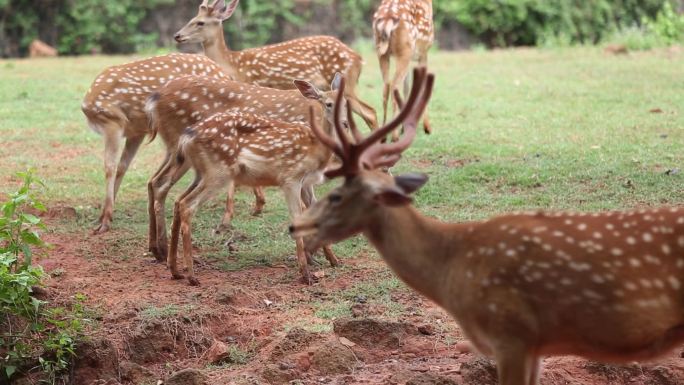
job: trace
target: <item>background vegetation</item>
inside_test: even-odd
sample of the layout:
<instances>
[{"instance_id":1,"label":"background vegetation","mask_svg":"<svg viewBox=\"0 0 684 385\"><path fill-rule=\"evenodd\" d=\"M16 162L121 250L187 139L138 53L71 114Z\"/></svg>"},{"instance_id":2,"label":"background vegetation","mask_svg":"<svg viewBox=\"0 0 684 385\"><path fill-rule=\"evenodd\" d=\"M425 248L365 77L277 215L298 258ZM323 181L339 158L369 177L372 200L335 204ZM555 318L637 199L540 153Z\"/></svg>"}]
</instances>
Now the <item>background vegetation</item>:
<instances>
[{"instance_id":1,"label":"background vegetation","mask_svg":"<svg viewBox=\"0 0 684 385\"><path fill-rule=\"evenodd\" d=\"M454 46L453 42L465 29L475 41L491 46L592 44L628 38L633 43L639 36L648 47L682 41L684 34L684 18L677 14L684 6L681 0L599 0L590 2L578 0L434 0L435 22L443 46ZM0 56L23 56L30 42L37 37L57 47L61 54L108 53L128 53L169 43L171 34L193 15L200 0L122 0L114 1L82 0L0 0ZM300 1L290 0L274 1L242 0L238 11L231 22L225 24L228 39L235 48L244 48L312 33L335 34L347 41L371 37L370 21L380 0L316 0Z\"/></svg>"}]
</instances>

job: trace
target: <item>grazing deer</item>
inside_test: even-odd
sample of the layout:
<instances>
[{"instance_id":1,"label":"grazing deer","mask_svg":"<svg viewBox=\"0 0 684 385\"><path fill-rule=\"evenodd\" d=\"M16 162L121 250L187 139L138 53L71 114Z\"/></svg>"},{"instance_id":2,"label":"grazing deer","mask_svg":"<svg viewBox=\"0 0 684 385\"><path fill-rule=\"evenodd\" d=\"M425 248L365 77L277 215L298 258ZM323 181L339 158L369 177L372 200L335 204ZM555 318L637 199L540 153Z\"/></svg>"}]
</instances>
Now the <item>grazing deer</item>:
<instances>
[{"instance_id":1,"label":"grazing deer","mask_svg":"<svg viewBox=\"0 0 684 385\"><path fill-rule=\"evenodd\" d=\"M101 216L95 233L103 233L109 230L111 225L115 198L125 173L144 139L151 131L144 109L148 96L159 89L168 81L180 77L191 75L197 75L214 82L229 79L221 69L210 59L200 55L180 54L168 54L108 68L98 75L88 91L82 103L82 110L90 127L97 133L103 135L105 143L105 152L104 157L106 181L106 195ZM121 141L125 138L124 149L119 159Z\"/></svg>"},{"instance_id":2,"label":"grazing deer","mask_svg":"<svg viewBox=\"0 0 684 385\"><path fill-rule=\"evenodd\" d=\"M167 239L165 217L165 201L171 187L186 173L191 165L177 162L174 155L178 146L179 137L185 129L219 112L238 112L256 114L279 121L306 123L310 107L315 108L316 116L327 119L323 124L330 124L336 95L341 82L341 76L336 77L330 87L332 91L322 92L309 82L303 81L295 81L298 90L278 90L227 80L219 82L203 77L190 76L170 81L149 99L146 109L154 130L162 137L167 149L167 155L162 165L148 183L148 210L150 218L149 231L149 251L161 262L167 260ZM234 211L233 195L234 185L228 187L228 196L225 213L218 229L224 229L230 226ZM306 186L303 198L307 203L314 199L312 186ZM261 191L257 185L254 191Z\"/></svg>"},{"instance_id":3,"label":"grazing deer","mask_svg":"<svg viewBox=\"0 0 684 385\"><path fill-rule=\"evenodd\" d=\"M313 186L323 181L323 173L333 153L321 143L305 124L279 121L251 113L223 112L211 116L188 129L180 139L177 161L172 167L172 173L183 172L189 162L196 173L194 181L175 203L170 247L168 257L168 264L174 278L182 279L176 264L179 237L182 232L184 261L188 272L188 280L192 286L200 284L194 275L191 236L191 219L198 207L209 199L222 188L230 188L236 184L256 186L279 186L285 195L290 215L292 219L302 211L302 196L305 190L312 190ZM307 285L313 282L306 263L309 258L305 252L302 239L296 239L297 260L303 280ZM339 105L343 103L343 85L335 112L336 127L343 126ZM323 246L325 254L332 266L336 266L338 261L329 246ZM314 106L309 106L312 121L319 125ZM302 88L319 93L311 83L302 82ZM303 203L308 206L316 200L312 195L310 200ZM327 134L331 133L331 125L327 124Z\"/></svg>"},{"instance_id":4,"label":"grazing deer","mask_svg":"<svg viewBox=\"0 0 684 385\"><path fill-rule=\"evenodd\" d=\"M411 59L417 60L420 66L426 66L428 52L434 42L434 34L432 0L383 0L373 17L373 27L376 50L378 56L384 84L383 93L383 125L386 121L389 97L401 84L405 85ZM426 109L423 122L425 132L430 134L431 128ZM395 57L395 76L390 80L390 60L391 56ZM398 137L398 133L394 131L392 136L395 141ZM393 102L393 108L396 113L397 107L396 102ZM408 87L404 86L405 92Z\"/></svg>"},{"instance_id":5,"label":"grazing deer","mask_svg":"<svg viewBox=\"0 0 684 385\"><path fill-rule=\"evenodd\" d=\"M345 96L350 103L352 110L361 116L371 129L377 127L376 111L357 97L355 90L361 71L363 63L362 57L336 38L329 36L315 36L296 39L276 44L239 51L231 51L226 45L222 23L230 17L237 8L239 0L232 0L226 5L225 0L214 0L210 5L208 0L204 0L199 7L198 14L176 33L175 40L180 43L201 43L207 56L217 62L234 80L277 89L293 89L293 79L303 79L312 82L316 87L325 90L339 71L344 75L348 83Z\"/></svg>"},{"instance_id":6,"label":"grazing deer","mask_svg":"<svg viewBox=\"0 0 684 385\"><path fill-rule=\"evenodd\" d=\"M362 232L401 279L451 313L476 348L496 359L500 385L534 385L538 383L540 359L544 356L577 355L600 361L621 363L656 358L684 342L684 208L662 208L624 212L590 213L536 213L505 215L481 222L450 224L423 216L411 204L411 195L428 180L424 174L411 174L392 177L376 169L396 162L415 136L417 122L429 96L432 78L422 70L416 73L411 97L396 121L353 144L336 145L316 128L315 134L343 159L343 166L327 176L345 176L344 184L316 203L295 220L289 231L297 238L305 237L306 248L311 251L321 244L339 241ZM406 136L394 144L377 143L381 137L397 127L403 120Z\"/></svg>"}]
</instances>

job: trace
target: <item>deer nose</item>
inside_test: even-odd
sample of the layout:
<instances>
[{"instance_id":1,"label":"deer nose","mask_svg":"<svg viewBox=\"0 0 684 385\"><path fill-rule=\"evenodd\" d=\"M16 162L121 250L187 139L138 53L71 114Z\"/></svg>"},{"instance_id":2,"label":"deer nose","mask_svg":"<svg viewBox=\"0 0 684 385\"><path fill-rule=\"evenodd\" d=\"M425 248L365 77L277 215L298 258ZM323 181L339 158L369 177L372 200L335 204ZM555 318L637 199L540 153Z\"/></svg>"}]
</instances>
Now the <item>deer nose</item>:
<instances>
[{"instance_id":1,"label":"deer nose","mask_svg":"<svg viewBox=\"0 0 684 385\"><path fill-rule=\"evenodd\" d=\"M295 227L294 225L290 225L288 228L290 234L293 234L295 231Z\"/></svg>"},{"instance_id":2,"label":"deer nose","mask_svg":"<svg viewBox=\"0 0 684 385\"><path fill-rule=\"evenodd\" d=\"M177 42L181 42L181 37L180 33L176 33L174 36L174 38Z\"/></svg>"}]
</instances>

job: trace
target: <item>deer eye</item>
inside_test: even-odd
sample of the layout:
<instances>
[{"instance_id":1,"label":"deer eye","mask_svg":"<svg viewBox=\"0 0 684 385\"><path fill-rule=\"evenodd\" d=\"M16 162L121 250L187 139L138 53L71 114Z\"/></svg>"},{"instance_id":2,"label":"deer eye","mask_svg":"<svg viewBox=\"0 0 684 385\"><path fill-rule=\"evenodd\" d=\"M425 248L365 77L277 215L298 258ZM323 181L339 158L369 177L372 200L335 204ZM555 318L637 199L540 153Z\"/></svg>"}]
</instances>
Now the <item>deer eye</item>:
<instances>
[{"instance_id":1,"label":"deer eye","mask_svg":"<svg viewBox=\"0 0 684 385\"><path fill-rule=\"evenodd\" d=\"M342 196L339 194L333 193L329 195L328 199L331 204L335 204L341 202L342 200Z\"/></svg>"},{"instance_id":2,"label":"deer eye","mask_svg":"<svg viewBox=\"0 0 684 385\"><path fill-rule=\"evenodd\" d=\"M198 26L204 26L205 24L205 22L199 21L195 24Z\"/></svg>"}]
</instances>

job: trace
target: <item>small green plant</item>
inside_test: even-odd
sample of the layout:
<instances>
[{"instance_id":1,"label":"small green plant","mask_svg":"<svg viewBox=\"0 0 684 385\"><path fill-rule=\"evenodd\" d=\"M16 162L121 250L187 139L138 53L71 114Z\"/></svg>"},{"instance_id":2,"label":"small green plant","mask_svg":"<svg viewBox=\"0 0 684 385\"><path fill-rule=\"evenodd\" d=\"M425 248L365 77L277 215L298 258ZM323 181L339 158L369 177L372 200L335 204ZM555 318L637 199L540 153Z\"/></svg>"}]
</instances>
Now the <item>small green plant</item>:
<instances>
[{"instance_id":1,"label":"small green plant","mask_svg":"<svg viewBox=\"0 0 684 385\"><path fill-rule=\"evenodd\" d=\"M34 176L32 170L18 174L23 182L19 190L10 194L8 199L0 205L0 314L5 315L0 321L0 382L13 380L19 372L34 370L26 365L36 359L40 365L36 368L42 370L44 383L54 384L62 373L66 371L74 355L74 348L77 340L82 335L85 316L83 305L85 297L78 294L69 308L57 307L48 308L47 303L38 299L33 296L33 288L40 285L44 274L43 269L32 265L33 250L47 247L40 237L40 231L45 230L45 226L38 217L27 211L32 210L44 211L45 207L35 196L35 186L43 186L42 182Z\"/></svg>"}]
</instances>

